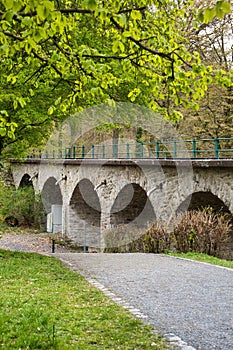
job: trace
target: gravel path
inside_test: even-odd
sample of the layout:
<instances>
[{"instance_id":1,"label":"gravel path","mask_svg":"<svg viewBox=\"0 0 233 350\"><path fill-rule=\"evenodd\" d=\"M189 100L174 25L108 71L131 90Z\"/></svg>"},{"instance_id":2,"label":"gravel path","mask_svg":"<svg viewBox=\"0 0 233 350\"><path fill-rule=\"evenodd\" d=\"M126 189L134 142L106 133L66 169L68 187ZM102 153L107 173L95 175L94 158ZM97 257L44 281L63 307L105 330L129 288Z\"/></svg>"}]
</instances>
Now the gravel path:
<instances>
[{"instance_id":1,"label":"gravel path","mask_svg":"<svg viewBox=\"0 0 233 350\"><path fill-rule=\"evenodd\" d=\"M165 256L150 254L75 254L55 254L74 266L80 271L87 272L119 296L148 316L148 321L153 324L156 329L163 334L172 333L177 335L189 345L202 350L233 350L233 270L226 269L206 264Z\"/></svg>"},{"instance_id":2,"label":"gravel path","mask_svg":"<svg viewBox=\"0 0 233 350\"><path fill-rule=\"evenodd\" d=\"M0 237L0 248L2 249L23 252L37 252L46 255L50 255L52 248L52 241L48 234L46 233L35 234L31 233L25 234L17 234L13 233L11 234L5 234ZM56 245L56 252L63 253L70 251L64 247Z\"/></svg>"},{"instance_id":3,"label":"gravel path","mask_svg":"<svg viewBox=\"0 0 233 350\"><path fill-rule=\"evenodd\" d=\"M128 303L138 309L146 316L149 323L153 324L156 330L163 334L174 333L189 345L199 350L233 350L233 270L218 267L206 264L165 256L150 254L97 254L69 253L64 248L56 247L56 251L53 255L70 265L76 270L87 276L94 278ZM44 254L51 255L51 244L45 236L32 235L23 242L20 236L9 237L5 236L0 240L0 248L23 251L37 251ZM192 349L187 346L182 349Z\"/></svg>"}]
</instances>

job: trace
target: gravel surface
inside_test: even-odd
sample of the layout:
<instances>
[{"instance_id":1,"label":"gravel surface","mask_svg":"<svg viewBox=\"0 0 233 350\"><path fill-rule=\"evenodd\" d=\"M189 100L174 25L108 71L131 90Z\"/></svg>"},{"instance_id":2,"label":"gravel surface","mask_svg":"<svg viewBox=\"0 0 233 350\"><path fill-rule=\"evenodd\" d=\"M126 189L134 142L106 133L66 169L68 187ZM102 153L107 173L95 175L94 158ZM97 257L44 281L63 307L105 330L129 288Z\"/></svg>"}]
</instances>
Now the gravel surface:
<instances>
[{"instance_id":1,"label":"gravel surface","mask_svg":"<svg viewBox=\"0 0 233 350\"><path fill-rule=\"evenodd\" d=\"M89 274L122 298L148 316L148 322L153 324L158 331L163 334L172 333L178 336L190 346L203 350L233 350L233 270L226 269L206 264L165 256L150 254L72 254L56 254L56 256L76 267L78 271Z\"/></svg>"},{"instance_id":2,"label":"gravel surface","mask_svg":"<svg viewBox=\"0 0 233 350\"><path fill-rule=\"evenodd\" d=\"M31 233L25 234L17 234L14 233L10 234L3 234L0 238L0 248L2 249L15 251L22 252L37 252L46 255L50 255L52 248L52 241L48 234L46 233L35 234ZM56 252L64 253L70 251L63 246L56 245Z\"/></svg>"},{"instance_id":3,"label":"gravel surface","mask_svg":"<svg viewBox=\"0 0 233 350\"><path fill-rule=\"evenodd\" d=\"M163 334L168 334L172 333L176 335L189 345L181 349L187 349L191 346L199 350L233 350L233 270L218 267L211 265L166 256L150 254L96 254L70 253L67 249L56 246L55 256L70 265L75 270L98 281L118 296L147 316L147 322L153 324L156 330ZM20 251L37 252L51 256L51 241L46 235L36 234L28 235L4 235L0 240L0 248Z\"/></svg>"}]
</instances>

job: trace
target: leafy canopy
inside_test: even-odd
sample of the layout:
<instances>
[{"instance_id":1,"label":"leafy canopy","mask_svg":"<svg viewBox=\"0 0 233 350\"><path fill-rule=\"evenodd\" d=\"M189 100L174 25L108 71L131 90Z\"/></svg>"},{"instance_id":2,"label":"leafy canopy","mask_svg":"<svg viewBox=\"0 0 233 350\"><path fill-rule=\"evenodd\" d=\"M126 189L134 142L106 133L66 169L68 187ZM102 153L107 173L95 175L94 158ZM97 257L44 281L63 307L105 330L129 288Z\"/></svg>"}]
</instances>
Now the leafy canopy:
<instances>
[{"instance_id":1,"label":"leafy canopy","mask_svg":"<svg viewBox=\"0 0 233 350\"><path fill-rule=\"evenodd\" d=\"M187 0L152 0L129 1L118 0L109 1L87 0L82 1L62 0L1 0L0 5L0 34L1 86L3 91L0 95L0 138L14 138L16 130L23 130L41 125L52 126L51 122L69 113L72 109L77 111L87 106L105 102L120 101L131 101L151 108L175 121L181 116L176 107L181 105L198 109L198 100L203 97L210 83L217 77L218 82L229 86L231 82L229 74L222 70L216 73L211 66L202 65L199 53L190 51L183 33L188 30L190 9L194 2ZM214 15L220 15L220 8L223 13L230 11L225 1L217 1ZM206 21L211 19L207 9L199 16ZM198 28L199 24L198 13L195 13L192 25ZM44 95L44 103L40 110L35 105Z\"/></svg>"},{"instance_id":2,"label":"leafy canopy","mask_svg":"<svg viewBox=\"0 0 233 350\"><path fill-rule=\"evenodd\" d=\"M218 0L214 6L207 6L201 9L199 13L199 20L202 22L207 23L209 22L216 17L220 19L223 19L225 15L231 13L231 7L230 2L221 0Z\"/></svg>"}]
</instances>

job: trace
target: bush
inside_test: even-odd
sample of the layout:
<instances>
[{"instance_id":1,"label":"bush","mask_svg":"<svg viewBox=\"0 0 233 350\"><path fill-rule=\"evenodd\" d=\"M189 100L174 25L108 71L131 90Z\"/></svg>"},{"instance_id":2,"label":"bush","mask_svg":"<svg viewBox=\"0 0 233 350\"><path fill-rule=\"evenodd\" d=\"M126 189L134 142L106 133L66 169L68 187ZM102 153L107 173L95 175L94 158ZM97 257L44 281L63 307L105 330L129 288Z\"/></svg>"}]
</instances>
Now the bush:
<instances>
[{"instance_id":1,"label":"bush","mask_svg":"<svg viewBox=\"0 0 233 350\"><path fill-rule=\"evenodd\" d=\"M219 257L223 246L229 239L230 235L232 232L232 225L230 224L230 220L226 215L222 214L218 214L214 212L211 208L201 210L185 212L180 216L177 219L173 233L175 237L176 247L177 252L185 253L190 251L200 253L205 253L214 256Z\"/></svg>"},{"instance_id":2,"label":"bush","mask_svg":"<svg viewBox=\"0 0 233 350\"><path fill-rule=\"evenodd\" d=\"M0 188L0 214L2 218L5 222L11 226L23 225L28 226L32 226L39 227L42 221L42 217L44 216L42 208L42 203L40 195L35 195L33 186L29 186L23 187L16 189L10 186L5 186L1 181Z\"/></svg>"},{"instance_id":3,"label":"bush","mask_svg":"<svg viewBox=\"0 0 233 350\"><path fill-rule=\"evenodd\" d=\"M148 228L145 233L140 236L137 240L131 242L130 245L130 251L134 252L141 251L139 252L150 253L164 253L170 250L172 241L174 236L170 234L163 225L157 222L153 222L155 223L150 224Z\"/></svg>"},{"instance_id":4,"label":"bush","mask_svg":"<svg viewBox=\"0 0 233 350\"><path fill-rule=\"evenodd\" d=\"M173 229L169 231L164 224L156 222L149 225L147 229L133 227L120 225L107 231L104 236L105 246L105 252L117 253L128 252L159 253L165 253L172 250L176 252L184 253L191 252L203 253L221 258L225 255L224 251L230 248L229 242L231 234L233 234L233 228L229 217L223 214L217 214L210 208L206 209L186 212L178 216L173 223ZM227 249L227 243L229 247Z\"/></svg>"},{"instance_id":5,"label":"bush","mask_svg":"<svg viewBox=\"0 0 233 350\"><path fill-rule=\"evenodd\" d=\"M131 252L154 253L162 253L168 251L170 248L171 239L169 234L162 225L157 223L153 223L148 226L147 230L140 228L120 225L111 229L106 232L104 237L105 245L105 252L118 253Z\"/></svg>"},{"instance_id":6,"label":"bush","mask_svg":"<svg viewBox=\"0 0 233 350\"><path fill-rule=\"evenodd\" d=\"M105 247L104 252L109 253L119 253L130 252L131 250L131 242L137 239L142 233L142 231L136 227L130 227L128 224L127 226L123 225L119 225L117 226L112 228L106 231L104 235L104 241Z\"/></svg>"}]
</instances>

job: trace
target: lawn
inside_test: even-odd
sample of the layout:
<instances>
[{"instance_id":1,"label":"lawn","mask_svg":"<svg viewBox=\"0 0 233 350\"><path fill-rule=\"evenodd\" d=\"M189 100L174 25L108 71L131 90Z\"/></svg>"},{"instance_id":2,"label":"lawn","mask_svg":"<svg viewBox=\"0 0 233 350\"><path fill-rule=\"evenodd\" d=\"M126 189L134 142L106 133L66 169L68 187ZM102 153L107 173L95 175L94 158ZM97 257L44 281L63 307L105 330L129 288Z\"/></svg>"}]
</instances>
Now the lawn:
<instances>
[{"instance_id":1,"label":"lawn","mask_svg":"<svg viewBox=\"0 0 233 350\"><path fill-rule=\"evenodd\" d=\"M128 349L132 350L149 349L167 349L166 344L151 332L151 327L143 324L140 320L136 319L126 310L117 305L88 283L84 278L63 265L60 261L52 257L48 257L37 254L21 253L0 250L0 303L1 307L0 318L0 348L6 350L57 349L62 350L71 349L84 350L93 349Z\"/></svg>"},{"instance_id":2,"label":"lawn","mask_svg":"<svg viewBox=\"0 0 233 350\"><path fill-rule=\"evenodd\" d=\"M191 252L187 253L174 253L168 254L177 257L179 257L197 261L204 262L216 265L233 269L233 261L225 260L214 257L206 254Z\"/></svg>"}]
</instances>

